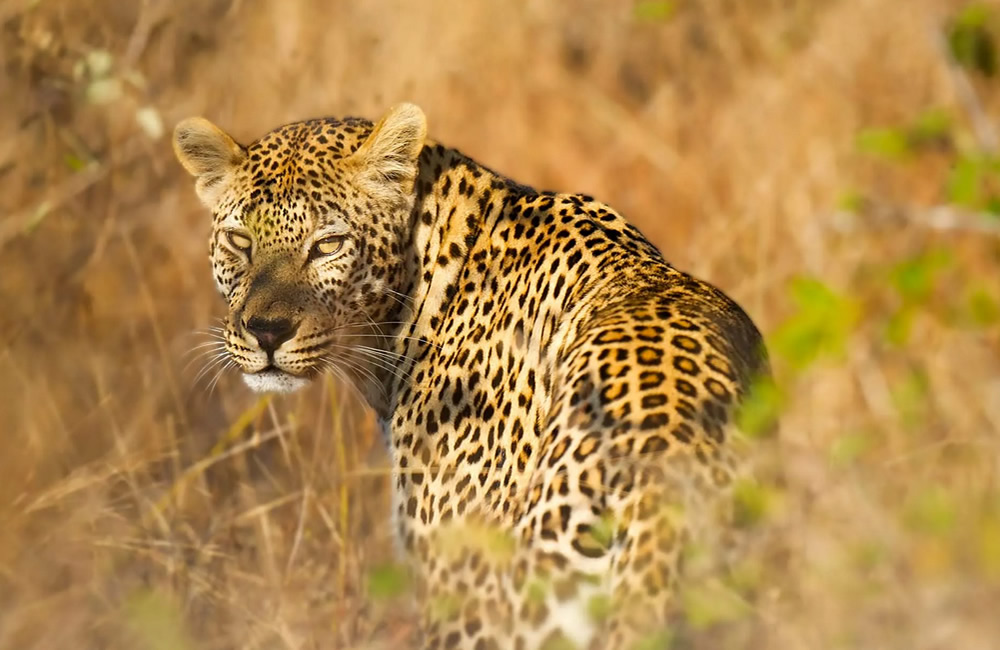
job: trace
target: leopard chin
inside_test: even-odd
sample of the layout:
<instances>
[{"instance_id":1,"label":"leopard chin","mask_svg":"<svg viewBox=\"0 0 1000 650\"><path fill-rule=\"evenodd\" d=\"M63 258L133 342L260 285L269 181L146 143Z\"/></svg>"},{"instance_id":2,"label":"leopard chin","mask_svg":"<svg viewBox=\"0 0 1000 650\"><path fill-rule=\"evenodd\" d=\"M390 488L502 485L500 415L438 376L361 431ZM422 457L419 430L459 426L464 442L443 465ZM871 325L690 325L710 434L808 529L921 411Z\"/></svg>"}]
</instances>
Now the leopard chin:
<instances>
[{"instance_id":1,"label":"leopard chin","mask_svg":"<svg viewBox=\"0 0 1000 650\"><path fill-rule=\"evenodd\" d=\"M296 376L277 369L271 369L255 373L243 373L243 379L247 386L255 392L266 393L282 393L286 394L296 392L309 384L309 380L305 378Z\"/></svg>"}]
</instances>

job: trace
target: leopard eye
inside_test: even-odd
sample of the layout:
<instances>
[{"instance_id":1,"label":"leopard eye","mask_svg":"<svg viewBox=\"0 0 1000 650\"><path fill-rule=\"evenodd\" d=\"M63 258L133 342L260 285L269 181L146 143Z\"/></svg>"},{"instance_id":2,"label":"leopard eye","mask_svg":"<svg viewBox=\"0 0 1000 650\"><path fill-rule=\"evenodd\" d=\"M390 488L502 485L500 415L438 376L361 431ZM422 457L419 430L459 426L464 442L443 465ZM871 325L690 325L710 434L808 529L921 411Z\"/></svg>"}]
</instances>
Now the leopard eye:
<instances>
[{"instance_id":1,"label":"leopard eye","mask_svg":"<svg viewBox=\"0 0 1000 650\"><path fill-rule=\"evenodd\" d=\"M236 249L248 256L252 248L252 241L250 237L245 234L235 231L228 231L226 235L228 242Z\"/></svg>"},{"instance_id":2,"label":"leopard eye","mask_svg":"<svg viewBox=\"0 0 1000 650\"><path fill-rule=\"evenodd\" d=\"M315 242L311 250L310 256L311 258L331 256L339 252L342 248L346 237L342 235L334 235L325 237Z\"/></svg>"}]
</instances>

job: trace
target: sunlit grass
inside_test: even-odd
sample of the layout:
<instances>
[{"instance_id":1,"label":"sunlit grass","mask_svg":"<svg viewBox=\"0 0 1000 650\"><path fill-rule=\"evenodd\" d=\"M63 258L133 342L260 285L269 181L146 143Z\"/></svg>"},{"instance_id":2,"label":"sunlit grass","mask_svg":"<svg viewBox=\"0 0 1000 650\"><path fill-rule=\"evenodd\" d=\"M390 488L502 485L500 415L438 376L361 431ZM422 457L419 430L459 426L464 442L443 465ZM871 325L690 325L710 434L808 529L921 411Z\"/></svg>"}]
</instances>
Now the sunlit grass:
<instances>
[{"instance_id":1,"label":"sunlit grass","mask_svg":"<svg viewBox=\"0 0 1000 650\"><path fill-rule=\"evenodd\" d=\"M177 118L203 113L246 140L279 123L320 114L379 114L389 104L408 98L424 106L434 137L525 183L594 194L627 214L677 265L714 281L746 307L765 332L777 381L757 385L739 416L761 474L736 484L735 520L749 551L713 572L710 549L689 548L691 574L678 593L679 623L650 647L992 647L1000 636L1000 379L1000 168L998 164L997 10L991 3L922 0L909 12L890 2L655 2L530 5L514 10L502 3L342 4L336 12L316 1L129 3L35 1L0 9L3 105L0 109L0 549L0 648L407 648L415 620L407 598L413 584L394 552L388 513L388 465L371 417L332 379L291 398L257 399L228 372L196 382L185 369L195 331L221 315L206 259L207 219L162 137ZM504 534L468 537L504 557L510 550ZM599 620L619 604L596 599L591 614Z\"/></svg>"}]
</instances>

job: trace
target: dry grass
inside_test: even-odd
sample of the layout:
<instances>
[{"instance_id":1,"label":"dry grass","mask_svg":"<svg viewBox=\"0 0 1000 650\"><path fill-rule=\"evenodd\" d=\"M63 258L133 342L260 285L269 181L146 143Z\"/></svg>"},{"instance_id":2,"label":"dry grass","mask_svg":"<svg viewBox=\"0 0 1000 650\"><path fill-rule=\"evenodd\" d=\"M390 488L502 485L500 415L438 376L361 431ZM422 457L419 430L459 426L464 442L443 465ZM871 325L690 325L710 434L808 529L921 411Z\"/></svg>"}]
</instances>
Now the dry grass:
<instances>
[{"instance_id":1,"label":"dry grass","mask_svg":"<svg viewBox=\"0 0 1000 650\"><path fill-rule=\"evenodd\" d=\"M223 310L211 285L205 253L209 222L154 123L202 113L247 141L283 121L323 114L376 115L396 100L416 100L429 116L433 136L528 184L595 194L628 215L680 266L713 280L741 301L776 342L776 364L785 395L783 435L770 458L785 474L782 490L750 495L762 512L761 555L744 569L738 588L755 599L726 629L726 647L811 648L988 648L1000 638L1000 328L991 310L1000 298L999 223L946 204L943 181L958 152L991 146L977 119L1000 116L997 84L951 68L936 34L958 5L942 0L812 0L680 1L669 20L642 21L627 2L509 3L187 0L125 3L99 0L0 3L0 423L0 648L365 648L400 646L409 630L399 602L368 598L369 573L392 555L386 515L386 465L369 417L345 388L327 384L286 400L255 401L233 376L221 376L212 394L186 356ZM896 163L858 153L855 137L865 127L910 123L929 108L943 109L954 121L946 142ZM797 307L787 287L795 276L815 276L832 290ZM817 330L839 353L810 363L801 347ZM693 643L712 638L714 613L695 602ZM901 295L891 279L918 284L916 297ZM909 325L908 335L889 343L884 330Z\"/></svg>"}]
</instances>

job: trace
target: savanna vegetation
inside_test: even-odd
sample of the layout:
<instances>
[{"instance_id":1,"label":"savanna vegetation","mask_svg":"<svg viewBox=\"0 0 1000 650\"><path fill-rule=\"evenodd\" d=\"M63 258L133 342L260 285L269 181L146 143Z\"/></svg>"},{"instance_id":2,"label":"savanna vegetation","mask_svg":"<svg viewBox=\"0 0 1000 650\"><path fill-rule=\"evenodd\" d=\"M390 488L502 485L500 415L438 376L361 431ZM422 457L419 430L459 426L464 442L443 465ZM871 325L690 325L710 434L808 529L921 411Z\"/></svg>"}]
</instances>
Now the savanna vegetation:
<instances>
[{"instance_id":1,"label":"savanna vegetation","mask_svg":"<svg viewBox=\"0 0 1000 650\"><path fill-rule=\"evenodd\" d=\"M260 399L203 353L224 307L213 289L206 253L209 221L169 148L169 128L182 117L201 113L247 142L280 123L318 115L379 115L389 104L410 99L425 108L432 136L529 185L594 194L626 214L680 267L712 280L740 301L767 334L777 378L741 414L751 434L778 415L782 432L760 440L771 481L742 485L736 496L755 551L726 575L695 578L679 595L685 618L672 647L817 648L992 648L1000 642L1000 76L1000 3L938 0L580 0L576 2L393 2L221 0L5 0L0 12L0 648L404 648L412 629L404 576L395 565L387 513L387 463L371 418L350 389L331 380L291 397Z\"/></svg>"}]
</instances>

